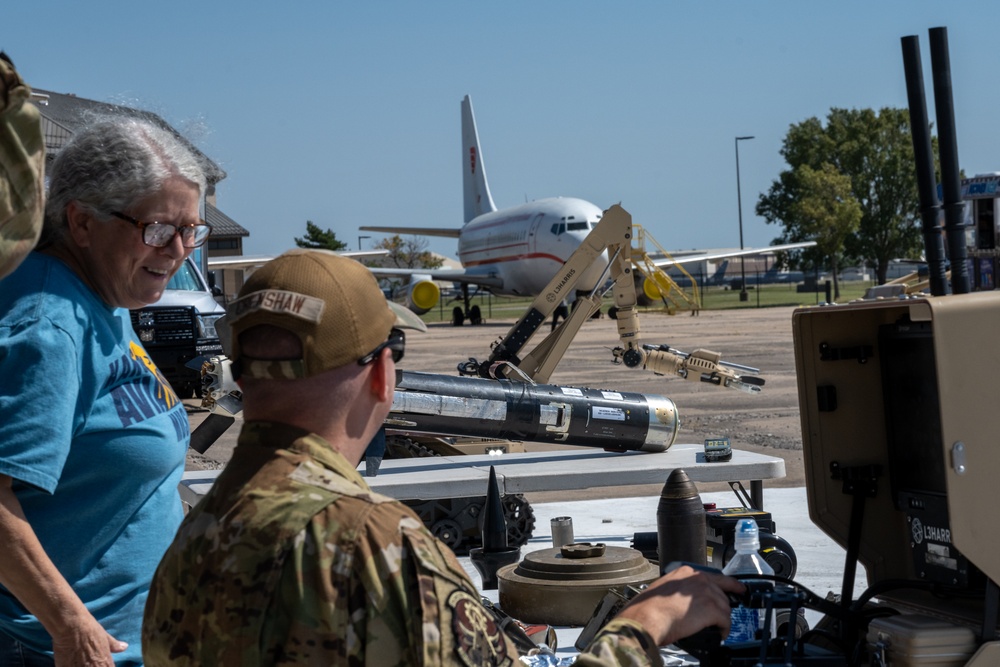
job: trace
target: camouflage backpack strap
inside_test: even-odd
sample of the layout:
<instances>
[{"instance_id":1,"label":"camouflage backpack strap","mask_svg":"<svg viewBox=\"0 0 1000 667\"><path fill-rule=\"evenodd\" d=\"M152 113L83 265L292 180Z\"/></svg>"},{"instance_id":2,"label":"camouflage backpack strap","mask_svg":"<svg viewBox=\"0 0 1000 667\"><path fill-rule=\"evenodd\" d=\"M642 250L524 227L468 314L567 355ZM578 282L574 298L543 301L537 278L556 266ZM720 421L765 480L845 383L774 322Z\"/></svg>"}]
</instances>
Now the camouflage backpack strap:
<instances>
[{"instance_id":1,"label":"camouflage backpack strap","mask_svg":"<svg viewBox=\"0 0 1000 667\"><path fill-rule=\"evenodd\" d=\"M0 51L0 278L12 272L37 242L42 228L44 205L44 145L39 110L29 102L30 89L22 80L7 56Z\"/></svg>"}]
</instances>

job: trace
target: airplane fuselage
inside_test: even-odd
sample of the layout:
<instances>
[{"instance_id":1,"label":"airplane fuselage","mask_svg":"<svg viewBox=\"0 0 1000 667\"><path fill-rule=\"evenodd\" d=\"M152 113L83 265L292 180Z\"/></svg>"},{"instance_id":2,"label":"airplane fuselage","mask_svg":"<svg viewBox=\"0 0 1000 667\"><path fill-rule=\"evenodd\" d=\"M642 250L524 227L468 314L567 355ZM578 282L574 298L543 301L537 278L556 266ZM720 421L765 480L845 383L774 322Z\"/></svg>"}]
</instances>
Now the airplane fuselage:
<instances>
[{"instance_id":1,"label":"airplane fuselage","mask_svg":"<svg viewBox=\"0 0 1000 667\"><path fill-rule=\"evenodd\" d=\"M492 288L493 293L505 295L538 295L601 218L602 209L582 199L560 197L539 200L480 215L464 226L459 237L458 252L459 260L468 273L497 276L502 279L502 288ZM577 290L589 290L594 287L607 263L606 254L603 262L596 262L584 274L576 286Z\"/></svg>"}]
</instances>

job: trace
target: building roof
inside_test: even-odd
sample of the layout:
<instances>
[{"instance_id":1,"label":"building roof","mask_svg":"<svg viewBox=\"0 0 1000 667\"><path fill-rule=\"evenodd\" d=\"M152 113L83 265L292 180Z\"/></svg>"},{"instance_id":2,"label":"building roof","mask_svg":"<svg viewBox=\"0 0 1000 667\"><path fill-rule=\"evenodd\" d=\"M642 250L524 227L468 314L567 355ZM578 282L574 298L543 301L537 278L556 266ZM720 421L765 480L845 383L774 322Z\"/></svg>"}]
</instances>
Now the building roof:
<instances>
[{"instance_id":1,"label":"building roof","mask_svg":"<svg viewBox=\"0 0 1000 667\"><path fill-rule=\"evenodd\" d=\"M210 203L206 202L205 209L206 222L213 228L211 234L213 238L226 237L247 237L250 235L248 231L227 215Z\"/></svg>"},{"instance_id":2,"label":"building roof","mask_svg":"<svg viewBox=\"0 0 1000 667\"><path fill-rule=\"evenodd\" d=\"M47 154L54 155L63 146L72 134L73 130L94 116L113 114L125 114L149 121L174 134L194 153L201 163L209 184L213 185L226 178L226 172L157 114L124 106L96 101L69 94L58 93L37 88L32 88L32 100L38 108L42 117L42 125Z\"/></svg>"}]
</instances>

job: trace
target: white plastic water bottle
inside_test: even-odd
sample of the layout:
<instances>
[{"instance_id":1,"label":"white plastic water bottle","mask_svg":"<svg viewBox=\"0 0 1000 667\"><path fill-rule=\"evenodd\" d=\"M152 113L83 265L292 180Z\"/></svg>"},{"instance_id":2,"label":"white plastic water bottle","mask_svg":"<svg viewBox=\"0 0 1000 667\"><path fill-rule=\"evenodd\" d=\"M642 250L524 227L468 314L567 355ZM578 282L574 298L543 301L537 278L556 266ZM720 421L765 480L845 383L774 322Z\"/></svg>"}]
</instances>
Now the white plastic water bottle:
<instances>
[{"instance_id":1,"label":"white plastic water bottle","mask_svg":"<svg viewBox=\"0 0 1000 667\"><path fill-rule=\"evenodd\" d=\"M724 566L723 573L732 576L752 574L761 574L774 575L774 570L759 553L760 544L758 526L753 518L745 518L738 521L735 531L735 556ZM765 610L741 606L731 609L731 628L726 643L757 641L757 632L763 625ZM742 581L747 582L747 577L740 577Z\"/></svg>"}]
</instances>

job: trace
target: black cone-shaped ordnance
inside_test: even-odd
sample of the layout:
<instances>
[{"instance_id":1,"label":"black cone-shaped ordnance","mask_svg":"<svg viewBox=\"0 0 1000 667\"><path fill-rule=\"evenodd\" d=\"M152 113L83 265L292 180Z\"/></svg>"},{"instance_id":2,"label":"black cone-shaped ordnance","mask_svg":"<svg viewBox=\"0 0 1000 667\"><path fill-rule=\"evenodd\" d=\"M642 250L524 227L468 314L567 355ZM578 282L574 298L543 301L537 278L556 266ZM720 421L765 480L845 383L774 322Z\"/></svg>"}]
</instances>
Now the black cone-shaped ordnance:
<instances>
[{"instance_id":1,"label":"black cone-shaped ordnance","mask_svg":"<svg viewBox=\"0 0 1000 667\"><path fill-rule=\"evenodd\" d=\"M501 497L494 467L491 466L487 493L482 515L482 548L470 549L470 560L482 577L482 590L494 590L498 588L497 572L502 566L515 563L519 560L520 551L519 547L509 547Z\"/></svg>"},{"instance_id":2,"label":"black cone-shaped ordnance","mask_svg":"<svg viewBox=\"0 0 1000 667\"><path fill-rule=\"evenodd\" d=\"M675 561L684 561L702 565L706 565L706 516L704 507L695 485L683 470L675 469L669 476L662 490L657 510L657 548L660 571L663 575L666 566Z\"/></svg>"},{"instance_id":3,"label":"black cone-shaped ordnance","mask_svg":"<svg viewBox=\"0 0 1000 667\"><path fill-rule=\"evenodd\" d=\"M482 546L484 552L490 552L508 548L507 530L499 488L494 467L490 466L490 470L487 493L483 508L482 521Z\"/></svg>"}]
</instances>

